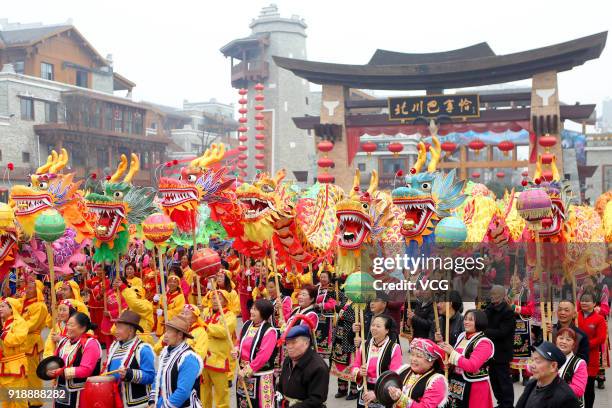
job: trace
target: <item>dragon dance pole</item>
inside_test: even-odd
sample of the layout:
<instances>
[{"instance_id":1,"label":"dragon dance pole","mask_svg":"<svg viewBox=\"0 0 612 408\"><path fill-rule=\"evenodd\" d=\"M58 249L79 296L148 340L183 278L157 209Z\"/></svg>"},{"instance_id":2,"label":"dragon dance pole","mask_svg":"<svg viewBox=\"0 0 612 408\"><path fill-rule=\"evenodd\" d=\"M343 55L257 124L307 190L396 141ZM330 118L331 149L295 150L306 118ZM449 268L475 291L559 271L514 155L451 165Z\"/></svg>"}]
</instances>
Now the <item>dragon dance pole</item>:
<instances>
[{"instance_id":1,"label":"dragon dance pole","mask_svg":"<svg viewBox=\"0 0 612 408\"><path fill-rule=\"evenodd\" d=\"M122 311L121 299L119 290L117 287L115 290L116 301L117 301L119 315L121 315ZM115 279L120 279L120 256L118 255L115 262L115 275L116 273Z\"/></svg>"},{"instance_id":2,"label":"dragon dance pole","mask_svg":"<svg viewBox=\"0 0 612 408\"><path fill-rule=\"evenodd\" d=\"M278 278L278 272L276 262L276 252L274 246L273 239L270 242L270 255L275 281L277 299L280 303L279 313L280 315L281 325L285 324L285 319L282 304L281 298L280 286Z\"/></svg>"},{"instance_id":3,"label":"dragon dance pole","mask_svg":"<svg viewBox=\"0 0 612 408\"><path fill-rule=\"evenodd\" d=\"M198 276L195 276L196 281L197 293L198 308L202 309L203 308L202 301L202 293L200 280ZM196 233L195 222L194 220L193 237L193 245L192 258L195 253L197 248Z\"/></svg>"},{"instance_id":4,"label":"dragon dance pole","mask_svg":"<svg viewBox=\"0 0 612 408\"><path fill-rule=\"evenodd\" d=\"M167 298L166 297L166 288L164 272L163 263L163 255L161 246L156 246L157 252L158 252L159 270L161 286L162 296L162 301L164 317L164 322L168 322Z\"/></svg>"}]
</instances>

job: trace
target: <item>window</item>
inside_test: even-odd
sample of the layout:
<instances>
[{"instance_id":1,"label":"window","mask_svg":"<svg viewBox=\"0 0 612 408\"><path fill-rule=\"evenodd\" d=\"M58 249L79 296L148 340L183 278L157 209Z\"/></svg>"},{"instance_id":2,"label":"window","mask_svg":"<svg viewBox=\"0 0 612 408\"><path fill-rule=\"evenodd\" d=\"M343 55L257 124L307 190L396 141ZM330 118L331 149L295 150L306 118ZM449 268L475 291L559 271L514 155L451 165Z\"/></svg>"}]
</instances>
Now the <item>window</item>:
<instances>
[{"instance_id":1,"label":"window","mask_svg":"<svg viewBox=\"0 0 612 408\"><path fill-rule=\"evenodd\" d=\"M398 158L396 159L382 159L382 174L387 175L394 175L399 169L406 170L406 160L403 158Z\"/></svg>"},{"instance_id":2,"label":"window","mask_svg":"<svg viewBox=\"0 0 612 408\"><path fill-rule=\"evenodd\" d=\"M115 132L122 132L123 128L122 127L122 111L118 108L114 108L113 115L115 125L114 128Z\"/></svg>"},{"instance_id":3,"label":"window","mask_svg":"<svg viewBox=\"0 0 612 408\"><path fill-rule=\"evenodd\" d=\"M54 80L54 67L53 65L48 63L42 62L41 65L41 78L49 80Z\"/></svg>"},{"instance_id":4,"label":"window","mask_svg":"<svg viewBox=\"0 0 612 408\"><path fill-rule=\"evenodd\" d=\"M191 143L191 151L194 152L200 152L201 145L199 144L197 144Z\"/></svg>"},{"instance_id":5,"label":"window","mask_svg":"<svg viewBox=\"0 0 612 408\"><path fill-rule=\"evenodd\" d=\"M45 122L48 123L57 123L58 118L57 111L57 103L51 102L45 102Z\"/></svg>"},{"instance_id":6,"label":"window","mask_svg":"<svg viewBox=\"0 0 612 408\"><path fill-rule=\"evenodd\" d=\"M104 149L97 149L97 167L101 169L105 168L109 165L108 160L108 151Z\"/></svg>"},{"instance_id":7,"label":"window","mask_svg":"<svg viewBox=\"0 0 612 408\"><path fill-rule=\"evenodd\" d=\"M14 69L17 74L24 74L24 71L25 65L24 61L14 61L13 63Z\"/></svg>"},{"instance_id":8,"label":"window","mask_svg":"<svg viewBox=\"0 0 612 408\"><path fill-rule=\"evenodd\" d=\"M110 131L113 129L113 109L111 105L106 105L105 114L105 120L104 129Z\"/></svg>"},{"instance_id":9,"label":"window","mask_svg":"<svg viewBox=\"0 0 612 408\"><path fill-rule=\"evenodd\" d=\"M608 191L612 189L612 165L604 165L603 168L603 190L601 191Z\"/></svg>"},{"instance_id":10,"label":"window","mask_svg":"<svg viewBox=\"0 0 612 408\"><path fill-rule=\"evenodd\" d=\"M90 127L90 116L89 107L87 103L83 103L81 106L81 122L83 126L87 128Z\"/></svg>"},{"instance_id":11,"label":"window","mask_svg":"<svg viewBox=\"0 0 612 408\"><path fill-rule=\"evenodd\" d=\"M134 133L138 134L142 134L143 132L143 121L141 113L135 111L134 116Z\"/></svg>"},{"instance_id":12,"label":"window","mask_svg":"<svg viewBox=\"0 0 612 408\"><path fill-rule=\"evenodd\" d=\"M365 172L366 170L366 164L364 163L359 163L358 166L359 171L361 172Z\"/></svg>"},{"instance_id":13,"label":"window","mask_svg":"<svg viewBox=\"0 0 612 408\"><path fill-rule=\"evenodd\" d=\"M25 163L30 163L30 153L28 152L22 152L22 162Z\"/></svg>"},{"instance_id":14,"label":"window","mask_svg":"<svg viewBox=\"0 0 612 408\"><path fill-rule=\"evenodd\" d=\"M91 127L99 129L100 127L100 121L102 114L102 107L100 103L94 103L92 117Z\"/></svg>"},{"instance_id":15,"label":"window","mask_svg":"<svg viewBox=\"0 0 612 408\"><path fill-rule=\"evenodd\" d=\"M76 86L87 88L88 86L88 73L87 71L77 70L76 73Z\"/></svg>"},{"instance_id":16,"label":"window","mask_svg":"<svg viewBox=\"0 0 612 408\"><path fill-rule=\"evenodd\" d=\"M125 111L125 123L126 133L133 133L133 115L131 111L127 111L126 113Z\"/></svg>"},{"instance_id":17,"label":"window","mask_svg":"<svg viewBox=\"0 0 612 408\"><path fill-rule=\"evenodd\" d=\"M21 103L21 119L24 120L34 120L34 103L33 99L25 98L21 98L20 105Z\"/></svg>"}]
</instances>

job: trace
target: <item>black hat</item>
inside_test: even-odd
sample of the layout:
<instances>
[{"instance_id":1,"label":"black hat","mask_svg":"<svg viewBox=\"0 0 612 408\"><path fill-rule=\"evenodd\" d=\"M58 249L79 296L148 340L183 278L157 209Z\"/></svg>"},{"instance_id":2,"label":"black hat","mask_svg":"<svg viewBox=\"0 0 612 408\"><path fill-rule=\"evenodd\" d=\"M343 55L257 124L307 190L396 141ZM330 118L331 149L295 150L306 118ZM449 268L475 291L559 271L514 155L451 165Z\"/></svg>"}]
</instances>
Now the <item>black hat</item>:
<instances>
[{"instance_id":1,"label":"black hat","mask_svg":"<svg viewBox=\"0 0 612 408\"><path fill-rule=\"evenodd\" d=\"M552 343L544 341L538 346L534 347L536 352L540 355L547 360L556 362L560 368L565 362L566 358L563 352L556 346Z\"/></svg>"},{"instance_id":2,"label":"black hat","mask_svg":"<svg viewBox=\"0 0 612 408\"><path fill-rule=\"evenodd\" d=\"M377 289L376 294L373 300L376 300L384 302L389 302L389 296L386 292L381 290L378 290Z\"/></svg>"},{"instance_id":3,"label":"black hat","mask_svg":"<svg viewBox=\"0 0 612 408\"><path fill-rule=\"evenodd\" d=\"M41 379L47 381L55 379L47 375L47 370L53 370L64 367L65 363L60 357L56 356L51 356L42 360L38 365L36 371L37 376Z\"/></svg>"}]
</instances>

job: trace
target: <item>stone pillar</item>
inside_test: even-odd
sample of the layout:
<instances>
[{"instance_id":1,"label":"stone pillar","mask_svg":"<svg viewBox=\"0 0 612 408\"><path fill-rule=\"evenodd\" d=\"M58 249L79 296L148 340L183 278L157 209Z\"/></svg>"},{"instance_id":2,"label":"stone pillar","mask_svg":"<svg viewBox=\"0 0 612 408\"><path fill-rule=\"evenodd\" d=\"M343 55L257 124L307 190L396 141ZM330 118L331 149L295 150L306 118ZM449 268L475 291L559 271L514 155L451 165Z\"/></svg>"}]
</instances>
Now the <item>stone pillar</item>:
<instances>
[{"instance_id":1,"label":"stone pillar","mask_svg":"<svg viewBox=\"0 0 612 408\"><path fill-rule=\"evenodd\" d=\"M557 77L556 71L549 71L534 75L532 79L531 106L531 113L530 118L532 131L536 133L536 142L536 146L531 145L529 149L536 148L539 155L545 152L544 148L537 144L539 137L543 136L547 133L557 138L557 144L549 150L556 156L556 164L561 175L564 174L563 165L563 156L561 144L561 125L559 101ZM531 177L535 169L535 163L529 163L529 170ZM545 165L543 170L550 168Z\"/></svg>"},{"instance_id":2,"label":"stone pillar","mask_svg":"<svg viewBox=\"0 0 612 408\"><path fill-rule=\"evenodd\" d=\"M349 93L349 89L343 86L337 85L330 85L324 84L322 88L322 96L320 120L320 124L336 124L341 126L341 140L336 140L334 144L334 149L328 153L328 157L333 160L335 164L335 168L329 169L329 173L335 177L335 184L347 190L351 188L354 174L348 164L347 156L348 152L347 148L345 116L346 112L345 101L348 97ZM320 138L315 138L315 143L321 142ZM318 157L322 157L320 152L317 150Z\"/></svg>"}]
</instances>

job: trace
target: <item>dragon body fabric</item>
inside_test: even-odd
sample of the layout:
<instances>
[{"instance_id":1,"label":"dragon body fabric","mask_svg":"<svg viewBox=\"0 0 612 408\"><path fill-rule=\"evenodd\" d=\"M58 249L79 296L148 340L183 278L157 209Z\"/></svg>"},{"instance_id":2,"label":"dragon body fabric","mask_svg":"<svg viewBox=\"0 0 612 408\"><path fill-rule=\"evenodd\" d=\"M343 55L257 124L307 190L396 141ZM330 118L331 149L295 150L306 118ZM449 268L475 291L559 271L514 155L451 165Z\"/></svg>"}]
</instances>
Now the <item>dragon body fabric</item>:
<instances>
[{"instance_id":1,"label":"dragon body fabric","mask_svg":"<svg viewBox=\"0 0 612 408\"><path fill-rule=\"evenodd\" d=\"M452 211L462 204L466 197L462 192L466 182L456 180L454 168L447 174L437 171L436 167L439 160L441 151L440 144L436 136L432 135L432 145L430 149L431 158L426 172L419 172L427 159L426 149L423 142L419 142L418 147L419 151L417 160L409 175L405 176L405 185L392 191L393 203L401 209L403 213L400 219L400 232L405 240L408 254L416 254L424 248L427 253L427 248L434 243L435 236L434 231L438 222L443 218L451 215Z\"/></svg>"},{"instance_id":2,"label":"dragon body fabric","mask_svg":"<svg viewBox=\"0 0 612 408\"><path fill-rule=\"evenodd\" d=\"M353 187L349 195L336 205L336 215L338 219L337 242L338 247L336 265L336 273L347 275L358 269L358 260L364 247L376 248L378 256L392 256L402 250L404 239L400 232L399 220L403 215L402 211L394 205L390 194L378 189L378 175L376 171L372 171L367 191L360 191L360 171L356 170Z\"/></svg>"},{"instance_id":3,"label":"dragon body fabric","mask_svg":"<svg viewBox=\"0 0 612 408\"><path fill-rule=\"evenodd\" d=\"M17 231L15 221L15 217L12 208L8 205L0 202L0 281L4 281L4 278L14 264L17 250Z\"/></svg>"},{"instance_id":4,"label":"dragon body fabric","mask_svg":"<svg viewBox=\"0 0 612 408\"><path fill-rule=\"evenodd\" d=\"M136 187L132 185L131 180L138 170L139 166L139 157L132 153L129 171L123 180L120 180L127 169L127 158L123 154L116 172L103 185L103 194L91 193L86 196L87 205L91 212L97 215L94 229L95 233L94 243L96 250L94 257L95 262L112 262L127 252L129 237L129 224L140 224L149 215L157 211L153 201L155 197L155 191L148 187Z\"/></svg>"}]
</instances>

